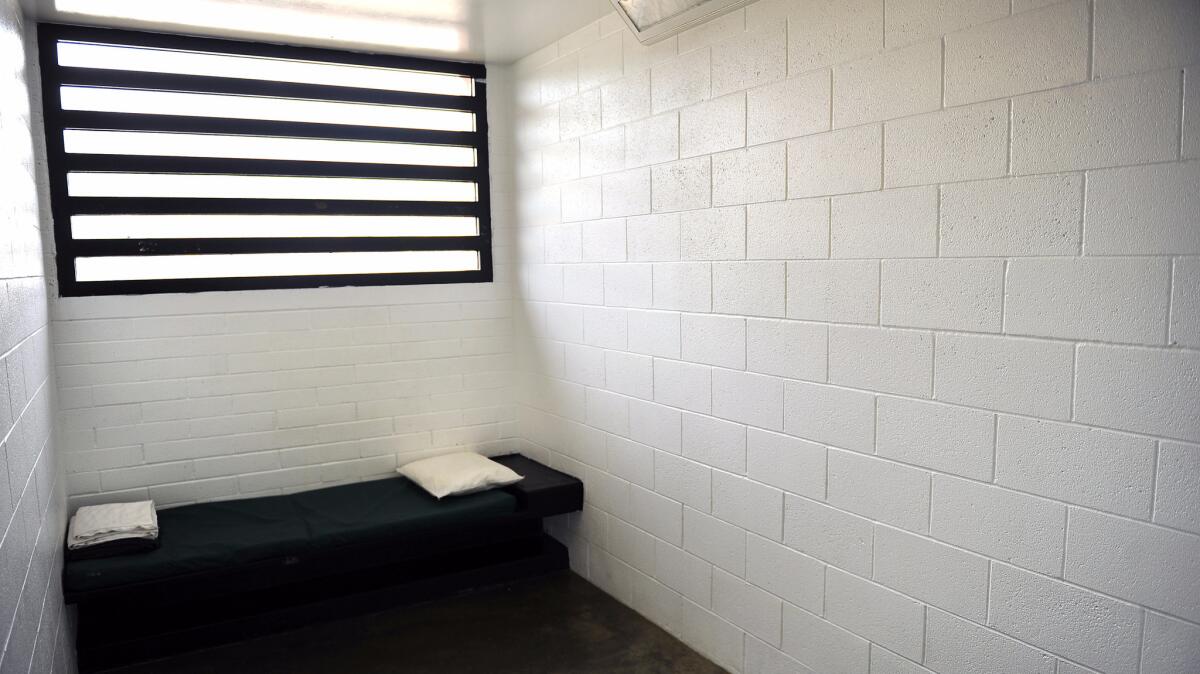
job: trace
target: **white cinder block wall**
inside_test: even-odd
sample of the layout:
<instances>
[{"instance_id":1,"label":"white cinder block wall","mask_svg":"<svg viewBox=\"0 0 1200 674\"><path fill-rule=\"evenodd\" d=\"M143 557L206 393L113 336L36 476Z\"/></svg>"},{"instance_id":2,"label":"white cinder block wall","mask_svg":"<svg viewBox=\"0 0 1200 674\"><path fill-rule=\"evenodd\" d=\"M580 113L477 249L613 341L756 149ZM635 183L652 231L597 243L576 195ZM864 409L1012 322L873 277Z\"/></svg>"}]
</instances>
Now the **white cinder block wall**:
<instances>
[{"instance_id":1,"label":"white cinder block wall","mask_svg":"<svg viewBox=\"0 0 1200 674\"><path fill-rule=\"evenodd\" d=\"M31 30L25 27L16 0L0 0L0 192L0 357L0 672L73 672L73 640L65 616L61 590L62 543L66 517L62 471L52 430L54 389L50 364L51 351L39 225L39 199L35 177L35 160L29 89L38 80L26 70L26 53L36 45Z\"/></svg>"},{"instance_id":2,"label":"white cinder block wall","mask_svg":"<svg viewBox=\"0 0 1200 674\"><path fill-rule=\"evenodd\" d=\"M996 672L1185 674L1200 671L1200 165L1200 5L1194 0L764 0L646 49L611 15L520 61L516 68L519 298L517 340L526 372L520 430L532 451L587 482L585 512L554 523L578 572L730 669L747 672Z\"/></svg>"},{"instance_id":3,"label":"white cinder block wall","mask_svg":"<svg viewBox=\"0 0 1200 674\"><path fill-rule=\"evenodd\" d=\"M151 498L160 506L299 490L394 474L397 464L434 453L470 448L490 453L510 452L517 447L512 367L513 306L508 261L511 210L510 147L502 132L491 135L495 284L481 284L343 288L108 297L58 298L52 307L60 428L72 505ZM504 67L489 67L489 112L491 129L504 130L509 86ZM53 248L49 219L43 225L48 250Z\"/></svg>"}]
</instances>

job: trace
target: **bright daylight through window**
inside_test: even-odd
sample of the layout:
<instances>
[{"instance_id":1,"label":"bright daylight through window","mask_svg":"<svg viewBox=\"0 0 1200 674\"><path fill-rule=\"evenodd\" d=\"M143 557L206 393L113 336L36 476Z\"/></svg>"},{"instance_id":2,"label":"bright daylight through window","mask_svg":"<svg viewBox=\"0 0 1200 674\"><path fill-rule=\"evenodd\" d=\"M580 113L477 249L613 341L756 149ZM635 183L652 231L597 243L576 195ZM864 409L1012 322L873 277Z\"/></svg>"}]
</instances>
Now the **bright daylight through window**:
<instances>
[{"instance_id":1,"label":"bright daylight through window","mask_svg":"<svg viewBox=\"0 0 1200 674\"><path fill-rule=\"evenodd\" d=\"M60 293L65 296L356 285L483 282L492 280L488 183L485 71L483 65L113 30L41 25L39 35Z\"/></svg>"}]
</instances>

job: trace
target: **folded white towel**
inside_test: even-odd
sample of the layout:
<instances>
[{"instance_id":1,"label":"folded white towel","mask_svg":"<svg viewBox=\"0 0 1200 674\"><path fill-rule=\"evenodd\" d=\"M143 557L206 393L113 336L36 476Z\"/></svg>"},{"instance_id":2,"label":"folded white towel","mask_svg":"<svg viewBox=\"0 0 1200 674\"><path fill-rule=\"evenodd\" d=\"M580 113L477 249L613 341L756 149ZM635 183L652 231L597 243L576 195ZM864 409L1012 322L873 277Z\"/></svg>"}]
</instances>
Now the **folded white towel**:
<instances>
[{"instance_id":1,"label":"folded white towel","mask_svg":"<svg viewBox=\"0 0 1200 674\"><path fill-rule=\"evenodd\" d=\"M108 504L81 507L71 519L69 527L67 547L72 550L120 539L137 538L156 539L159 532L156 511L152 500L139 502Z\"/></svg>"}]
</instances>

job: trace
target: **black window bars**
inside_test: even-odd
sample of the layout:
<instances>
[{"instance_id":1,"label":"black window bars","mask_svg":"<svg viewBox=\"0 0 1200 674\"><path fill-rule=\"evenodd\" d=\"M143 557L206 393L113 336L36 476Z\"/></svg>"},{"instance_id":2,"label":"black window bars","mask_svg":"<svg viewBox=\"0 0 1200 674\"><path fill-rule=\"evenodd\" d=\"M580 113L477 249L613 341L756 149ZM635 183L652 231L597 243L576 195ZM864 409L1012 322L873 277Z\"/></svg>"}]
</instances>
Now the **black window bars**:
<instances>
[{"instance_id":1,"label":"black window bars","mask_svg":"<svg viewBox=\"0 0 1200 674\"><path fill-rule=\"evenodd\" d=\"M51 196L60 295L74 296L360 285L485 282L492 281L485 68L478 64L107 29L41 24L39 42Z\"/></svg>"}]
</instances>

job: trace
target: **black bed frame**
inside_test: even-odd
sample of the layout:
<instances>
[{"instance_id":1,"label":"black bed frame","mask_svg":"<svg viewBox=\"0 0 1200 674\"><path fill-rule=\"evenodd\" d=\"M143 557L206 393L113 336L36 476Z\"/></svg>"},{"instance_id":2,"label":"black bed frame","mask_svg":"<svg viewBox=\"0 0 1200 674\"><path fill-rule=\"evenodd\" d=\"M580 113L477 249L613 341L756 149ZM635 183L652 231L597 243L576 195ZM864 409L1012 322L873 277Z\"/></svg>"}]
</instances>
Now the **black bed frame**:
<instances>
[{"instance_id":1,"label":"black bed frame","mask_svg":"<svg viewBox=\"0 0 1200 674\"><path fill-rule=\"evenodd\" d=\"M542 575L568 568L567 548L543 533L542 518L581 509L584 492L581 481L516 454L495 458L526 477L521 483L505 488L518 499L518 511L502 517L493 517L470 528L422 537L416 545L411 538L338 547L299 557L287 557L200 574L89 592L65 593L66 602L78 604L77 649L80 672L91 672L300 627L307 624L391 608Z\"/></svg>"}]
</instances>

